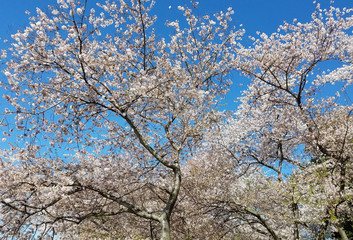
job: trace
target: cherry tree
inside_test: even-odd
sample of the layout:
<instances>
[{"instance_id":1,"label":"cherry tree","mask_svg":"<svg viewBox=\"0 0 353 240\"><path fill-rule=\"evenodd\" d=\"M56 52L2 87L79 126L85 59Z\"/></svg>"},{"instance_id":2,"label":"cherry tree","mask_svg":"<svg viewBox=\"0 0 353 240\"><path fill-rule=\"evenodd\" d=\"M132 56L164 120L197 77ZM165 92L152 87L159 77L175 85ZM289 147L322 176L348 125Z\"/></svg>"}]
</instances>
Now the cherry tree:
<instances>
[{"instance_id":1,"label":"cherry tree","mask_svg":"<svg viewBox=\"0 0 353 240\"><path fill-rule=\"evenodd\" d=\"M55 236L67 239L79 236L119 239L153 238L170 239L172 214L178 199L182 180L181 163L186 165L194 150L202 140L206 129L222 118L222 114L215 111L218 102L226 92L230 83L226 75L234 68L235 56L234 50L243 33L243 30L232 30L228 25L233 11L222 12L213 16L195 17L192 12L193 7L178 7L185 19L167 22L172 32L168 39L158 35L155 25L158 18L150 14L155 1L141 0L107 2L94 9L87 9L87 1L81 3L74 0L57 0L57 6L49 6L48 12L37 9L37 14L30 17L30 25L12 36L13 42L8 51L9 58L5 72L9 84L2 84L13 92L4 96L13 107L5 111L5 117L2 123L11 133L12 127L8 123L14 115L17 129L23 133L19 135L20 145L13 144L9 150L2 150L0 177L1 200L0 223L2 237L17 237L22 238Z\"/></svg>"},{"instance_id":2,"label":"cherry tree","mask_svg":"<svg viewBox=\"0 0 353 240\"><path fill-rule=\"evenodd\" d=\"M270 180L271 183L260 187L262 183L253 179L249 194L253 194L257 200L244 200L236 198L241 194L239 189L230 194L213 194L214 200L211 205L228 218L232 217L238 225L240 216L249 228L242 234L258 239L271 237L275 239L298 239L306 237L324 239L334 232L338 232L342 239L349 239L343 227L345 222L352 218L351 212L352 200L352 125L352 102L344 98L344 94L352 91L352 37L351 33L353 25L352 9L340 9L332 7L323 11L318 4L317 9L312 15L312 21L307 23L294 22L285 24L279 27L278 32L270 35L260 34L258 39L254 38L253 46L238 49L237 65L242 73L252 80L240 99L241 103L233 118L214 130L208 137L206 148L212 152L211 159L216 155L234 159L235 166L233 171L247 165L260 167L276 180ZM335 68L330 71L327 64ZM273 204L267 203L270 198ZM262 182L266 182L264 175Z\"/></svg>"},{"instance_id":3,"label":"cherry tree","mask_svg":"<svg viewBox=\"0 0 353 240\"><path fill-rule=\"evenodd\" d=\"M232 9L210 16L196 17L192 10L198 5L179 7L183 18L165 23L172 34L168 37L157 32L157 17L152 15L154 1L142 0L107 2L89 10L86 1L58 0L57 5L30 17L30 26L12 36L13 42L8 51L7 67L4 71L8 82L2 85L10 92L4 96L12 107L5 110L1 123L7 136L18 136L18 142L0 152L0 221L1 237L84 239L94 238L117 239L321 239L337 236L348 240L347 224L352 221L353 131L353 104L344 96L352 90L353 24L352 9L331 8L322 11L319 4L309 23L285 23L272 35L260 34L249 48L239 45L243 31L230 28ZM230 87L229 72L237 70L251 81L240 99L239 107L228 115L216 108Z\"/></svg>"}]
</instances>

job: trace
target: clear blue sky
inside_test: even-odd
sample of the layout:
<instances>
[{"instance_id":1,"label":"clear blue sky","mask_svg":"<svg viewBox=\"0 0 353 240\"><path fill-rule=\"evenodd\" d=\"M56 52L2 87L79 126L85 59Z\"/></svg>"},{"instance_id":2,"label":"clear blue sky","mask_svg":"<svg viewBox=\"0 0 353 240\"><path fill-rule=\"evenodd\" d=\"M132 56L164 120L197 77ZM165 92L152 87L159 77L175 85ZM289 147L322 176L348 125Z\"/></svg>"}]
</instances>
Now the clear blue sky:
<instances>
[{"instance_id":1,"label":"clear blue sky","mask_svg":"<svg viewBox=\"0 0 353 240\"><path fill-rule=\"evenodd\" d=\"M308 21L315 7L312 0L199 0L199 11L200 15L213 13L222 10L226 10L230 5L235 11L234 21L235 25L243 24L249 34L255 35L254 32L259 31L269 33L276 31L277 27L285 20L291 22L293 18L297 18L300 22ZM8 37L10 33L14 33L17 29L26 26L29 17L25 14L26 9L34 13L37 6L44 10L50 4L55 4L57 0L0 0L0 37L3 39ZM156 11L160 20L177 17L177 6L187 4L190 0L156 0ZM341 7L353 7L353 0L336 0L334 5ZM93 6L97 2L103 2L106 0L88 0L88 3ZM329 5L330 0L321 0L320 3L324 7Z\"/></svg>"},{"instance_id":2,"label":"clear blue sky","mask_svg":"<svg viewBox=\"0 0 353 240\"><path fill-rule=\"evenodd\" d=\"M311 15L315 8L312 0L199 0L198 15L211 14L232 7L235 12L233 19L233 23L237 26L242 24L246 30L246 34L254 36L256 31L264 32L270 34L276 31L278 27L284 20L290 22L295 18L302 22L310 21ZM4 47L2 43L4 39L9 39L11 34L15 33L18 29L22 29L28 25L28 15L24 13L27 10L34 14L36 7L46 9L48 5L55 5L57 0L0 0L0 49ZM160 23L165 21L166 19L173 20L179 17L177 6L186 4L190 2L189 0L156 0L156 6L154 10L158 17ZM231 103L239 94L241 88L236 87L232 89L231 95L227 97L228 107L231 108L235 106ZM336 0L333 6L351 8L353 5L353 0ZM105 3L105 0L88 0L89 5L93 7L98 2ZM328 7L331 0L320 0L322 7ZM1 98L2 92L0 89L0 111L2 111L4 106L4 99ZM1 145L2 131L0 131L0 148ZM4 75L0 74L0 78L4 79Z\"/></svg>"},{"instance_id":3,"label":"clear blue sky","mask_svg":"<svg viewBox=\"0 0 353 240\"><path fill-rule=\"evenodd\" d=\"M238 27L241 23L246 30L246 35L256 36L256 31L264 32L268 34L275 32L280 24L284 21L291 22L295 17L301 22L311 21L311 14L315 9L315 5L312 0L194 0L199 2L198 15L210 14L224 10L231 6L235 12L232 23ZM48 5L55 5L57 0L0 0L0 49L4 47L3 42L4 39L9 39L11 34L15 33L19 29L25 28L28 24L28 15L24 13L27 10L34 14L37 8L46 9ZM156 5L154 11L158 18L160 25L167 20L173 20L180 17L180 13L177 9L177 5L183 5L188 4L191 0L156 0ZM333 6L351 8L353 5L353 0L336 0ZM88 5L94 7L97 2L104 3L106 0L88 0ZM318 0L322 7L328 7L331 0ZM163 33L157 31L159 35ZM0 103L4 100L0 99Z\"/></svg>"}]
</instances>

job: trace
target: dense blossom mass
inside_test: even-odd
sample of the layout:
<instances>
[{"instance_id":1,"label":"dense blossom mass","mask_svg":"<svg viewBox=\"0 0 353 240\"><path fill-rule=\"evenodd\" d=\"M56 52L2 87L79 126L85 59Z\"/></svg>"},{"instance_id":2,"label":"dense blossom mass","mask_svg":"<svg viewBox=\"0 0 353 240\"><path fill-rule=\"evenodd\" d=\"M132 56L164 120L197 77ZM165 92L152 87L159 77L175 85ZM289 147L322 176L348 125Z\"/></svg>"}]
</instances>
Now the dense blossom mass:
<instances>
[{"instance_id":1,"label":"dense blossom mass","mask_svg":"<svg viewBox=\"0 0 353 240\"><path fill-rule=\"evenodd\" d=\"M309 23L284 23L273 35L259 34L250 47L242 45L244 30L231 27L232 9L209 16L196 16L193 12L198 3L179 7L182 19L166 22L170 35L159 33L156 28L157 17L151 14L155 2L150 0L108 1L88 10L87 1L57 0L57 4L30 16L29 26L12 35L11 46L0 53L7 65L2 83L10 107L3 109L1 127L10 147L0 150L0 239L290 239L350 239L353 235L353 104L348 94L352 93L353 73L353 22L352 9L321 9L319 3ZM249 85L240 98L238 108L231 111L222 111L223 100L231 86L230 73L248 77Z\"/></svg>"}]
</instances>

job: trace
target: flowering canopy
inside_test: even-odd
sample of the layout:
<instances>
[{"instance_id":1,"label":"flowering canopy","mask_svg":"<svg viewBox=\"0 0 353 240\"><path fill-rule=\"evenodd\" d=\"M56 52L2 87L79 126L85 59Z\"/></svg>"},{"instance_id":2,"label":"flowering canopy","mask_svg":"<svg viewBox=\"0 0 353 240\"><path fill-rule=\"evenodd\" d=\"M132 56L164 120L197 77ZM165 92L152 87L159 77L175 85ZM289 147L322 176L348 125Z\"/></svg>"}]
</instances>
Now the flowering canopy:
<instances>
[{"instance_id":1,"label":"flowering canopy","mask_svg":"<svg viewBox=\"0 0 353 240\"><path fill-rule=\"evenodd\" d=\"M286 23L270 36L261 34L250 48L239 44L244 31L230 28L232 9L211 16L195 17L192 7L178 7L186 20L166 22L172 30L169 38L158 36L155 17L150 14L154 0L108 1L95 9L87 9L87 3L70 0L58 0L48 13L37 8L37 16L30 16L30 25L12 36L13 42L8 51L7 67L4 71L8 83L2 84L10 91L5 97L13 108L5 110L3 124L9 137L16 127L21 144L1 150L0 189L0 237L84 239L93 238L116 239L232 239L236 238L259 239L285 239L324 238L338 233L342 239L348 239L347 223L352 222L352 162L353 136L352 103L342 101L339 94L352 90L352 9L317 9L309 23ZM241 98L239 108L228 114L218 110L218 104L230 87L228 74L235 69L252 80ZM338 93L324 95L319 92L334 83L340 87ZM335 70L321 71L327 61L335 61ZM7 124L13 116L16 120L14 126Z\"/></svg>"},{"instance_id":2,"label":"flowering canopy","mask_svg":"<svg viewBox=\"0 0 353 240\"><path fill-rule=\"evenodd\" d=\"M170 217L177 200L181 180L180 163L185 162L202 137L204 130L220 118L219 113L213 110L217 103L217 98L225 93L229 82L225 76L234 66L235 55L233 51L243 31L232 31L228 26L232 10L200 19L194 16L191 8L180 7L187 23L185 29L176 21L167 23L173 30L169 41L157 36L154 27L157 17L148 15L155 1L139 0L98 3L99 11L86 9L86 5L72 0L58 0L58 7L49 7L49 14L37 8L37 15L30 18L30 26L12 36L14 42L9 50L11 58L5 71L10 88L17 96L4 96L15 109L17 128L24 131L25 148L13 148L9 153L3 152L1 180L2 201L1 220L2 231L5 237L16 235L23 237L53 235L65 236L65 232L75 233L76 226L67 223L95 222L100 225L111 217L124 218L130 213L147 221L159 222L161 239L170 239ZM109 236L127 238L125 230L117 230ZM142 227L128 236L146 235ZM55 154L52 149L62 149ZM8 110L5 115L10 116L12 112Z\"/></svg>"}]
</instances>

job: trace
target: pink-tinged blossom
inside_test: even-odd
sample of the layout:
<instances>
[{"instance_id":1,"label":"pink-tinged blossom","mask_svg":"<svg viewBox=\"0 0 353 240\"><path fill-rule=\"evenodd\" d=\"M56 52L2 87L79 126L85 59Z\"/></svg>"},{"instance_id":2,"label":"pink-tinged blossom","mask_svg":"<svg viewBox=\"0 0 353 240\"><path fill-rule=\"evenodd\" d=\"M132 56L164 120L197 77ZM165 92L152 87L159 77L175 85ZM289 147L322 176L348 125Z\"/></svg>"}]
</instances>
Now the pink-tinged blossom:
<instances>
[{"instance_id":1,"label":"pink-tinged blossom","mask_svg":"<svg viewBox=\"0 0 353 240\"><path fill-rule=\"evenodd\" d=\"M337 231L344 240L344 224L352 215L352 193L353 106L340 98L352 87L352 34L353 20L350 9L317 9L309 23L285 23L273 34L258 33L251 47L244 47L239 43L245 31L231 28L232 9L203 17L194 16L193 9L198 5L178 7L185 19L166 23L174 32L167 38L160 38L155 27L156 16L149 15L155 1L137 0L100 3L97 8L86 11L84 4L71 0L57 0L58 7L49 7L52 15L38 9L25 30L15 33L8 54L4 85L11 91L3 96L12 107L1 116L5 140L11 144L8 150L0 149L0 218L3 237L27 239L39 236L46 238L54 234L65 239L121 238L199 239L299 239L305 236L315 238ZM249 85L238 100L240 106L232 112L219 111L219 103L230 87L229 72L237 70L249 78ZM319 93L332 83L341 86L332 96ZM336 61L343 63L331 70L322 71L320 63ZM18 145L9 141L18 135Z\"/></svg>"},{"instance_id":2,"label":"pink-tinged blossom","mask_svg":"<svg viewBox=\"0 0 353 240\"><path fill-rule=\"evenodd\" d=\"M153 228L152 232L163 240L175 235L176 230L170 229L172 216L181 190L181 165L186 164L195 148L200 145L208 128L223 118L214 110L218 105L219 98L226 93L230 83L228 73L235 68L235 48L244 31L231 30L225 27L230 15L220 14L210 20L199 20L188 7L181 8L187 24L181 27L177 21L168 24L176 30L168 39L160 39L154 28L156 17L150 14L154 1L123 1L99 3L97 8L86 11L83 3L69 0L57 0L58 7L49 7L51 14L37 8L37 14L31 17L29 27L13 35L13 43L8 52L11 56L5 74L15 97L5 97L13 107L21 146L12 146L11 152L2 152L0 183L2 205L0 214L2 231L11 236L30 238L32 229L39 231L32 236L56 232L62 237L95 238L95 232L88 231L97 219L98 233L107 238L120 235L133 239L151 233L144 228L147 223ZM25 221L13 226L12 219L16 214ZM9 111L4 118L11 118Z\"/></svg>"}]
</instances>

